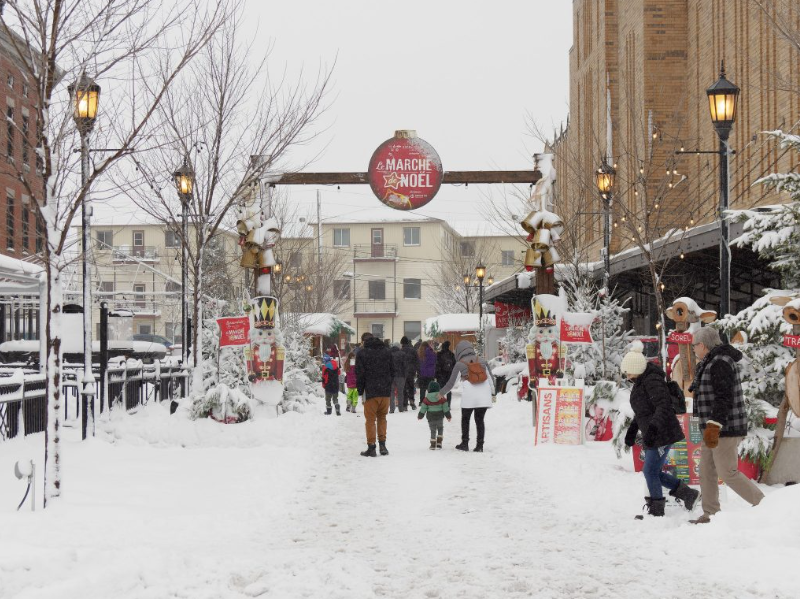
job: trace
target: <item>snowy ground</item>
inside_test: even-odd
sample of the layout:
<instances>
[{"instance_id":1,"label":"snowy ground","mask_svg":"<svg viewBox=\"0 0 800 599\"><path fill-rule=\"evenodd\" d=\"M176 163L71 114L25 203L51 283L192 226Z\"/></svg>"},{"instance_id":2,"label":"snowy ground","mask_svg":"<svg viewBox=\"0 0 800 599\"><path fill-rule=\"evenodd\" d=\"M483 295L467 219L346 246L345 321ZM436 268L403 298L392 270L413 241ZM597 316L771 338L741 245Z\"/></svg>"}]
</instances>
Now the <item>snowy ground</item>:
<instances>
[{"instance_id":1,"label":"snowy ground","mask_svg":"<svg viewBox=\"0 0 800 599\"><path fill-rule=\"evenodd\" d=\"M800 487L764 488L768 498L752 510L731 492L723 502L724 512L706 527L686 524L687 514L676 506L663 520L633 521L642 504L642 476L633 473L629 455L619 462L607 442L577 447L534 447L529 403L504 398L488 414L485 454L455 452L458 435L457 417L445 428L445 450L429 452L427 425L411 413L389 415L389 457L363 458L363 416L322 417L322 409L234 426L170 417L166 408L151 406L139 414L115 418L91 441L79 443L76 430L68 430L64 450L64 494L45 511L14 511L25 489L13 476L13 461L26 456L42 462L42 435L0 444L0 598L15 598L298 598L456 598L533 597L567 599L590 598L795 598L800 596L800 535L796 509L800 501Z\"/></svg>"}]
</instances>

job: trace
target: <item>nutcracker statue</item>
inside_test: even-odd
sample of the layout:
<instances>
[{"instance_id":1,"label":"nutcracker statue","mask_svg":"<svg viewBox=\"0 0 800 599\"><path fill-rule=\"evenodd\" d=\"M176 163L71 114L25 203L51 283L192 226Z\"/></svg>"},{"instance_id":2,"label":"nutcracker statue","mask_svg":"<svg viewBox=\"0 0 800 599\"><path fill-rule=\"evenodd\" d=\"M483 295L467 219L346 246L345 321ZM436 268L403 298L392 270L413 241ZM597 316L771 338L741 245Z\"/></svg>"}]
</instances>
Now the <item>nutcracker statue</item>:
<instances>
[{"instance_id":1,"label":"nutcracker statue","mask_svg":"<svg viewBox=\"0 0 800 599\"><path fill-rule=\"evenodd\" d=\"M547 379L551 385L555 384L556 379L563 377L562 363L563 353L559 339L559 333L557 316L552 305L561 301L557 296L550 296L543 295L533 297L533 311L534 325L529 334L529 342L527 349L531 386L537 387L540 379ZM553 298L554 302L547 302L548 298Z\"/></svg>"},{"instance_id":2,"label":"nutcracker statue","mask_svg":"<svg viewBox=\"0 0 800 599\"><path fill-rule=\"evenodd\" d=\"M254 396L258 399L263 399L260 392L262 384L268 381L281 381L283 376L284 348L277 346L275 325L277 314L277 298L270 296L253 297L252 306L253 325L250 330L250 346L245 349L248 376Z\"/></svg>"}]
</instances>

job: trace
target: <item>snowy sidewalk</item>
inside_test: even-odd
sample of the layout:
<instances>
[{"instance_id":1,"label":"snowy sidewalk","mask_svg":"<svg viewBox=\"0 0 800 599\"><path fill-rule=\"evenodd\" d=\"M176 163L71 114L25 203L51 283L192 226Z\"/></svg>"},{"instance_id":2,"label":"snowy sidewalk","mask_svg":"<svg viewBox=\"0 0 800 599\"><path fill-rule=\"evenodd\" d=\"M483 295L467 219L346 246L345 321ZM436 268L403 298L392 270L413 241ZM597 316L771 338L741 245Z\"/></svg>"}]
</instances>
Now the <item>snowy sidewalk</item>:
<instances>
[{"instance_id":1,"label":"snowy sidewalk","mask_svg":"<svg viewBox=\"0 0 800 599\"><path fill-rule=\"evenodd\" d=\"M800 561L800 544L794 512L800 498L800 487L769 489L764 504L752 510L731 493L712 525L691 526L683 509L671 510L663 521L633 521L644 495L641 475L633 475L629 455L618 462L607 442L578 447L533 447L529 403L504 400L488 413L485 454L455 452L459 437L458 409L445 429L445 450L428 450L428 426L412 412L389 415L388 457L362 458L357 454L365 447L363 416L321 416L321 405L308 414L233 426L171 418L158 406L113 421L99 437L87 443L68 440L64 450L64 496L44 512L13 512L25 488L12 477L13 461L40 451L41 435L0 445L0 598L136 597L405 598L539 597L543 598L748 597L790 598L800 593L793 565Z\"/></svg>"}]
</instances>

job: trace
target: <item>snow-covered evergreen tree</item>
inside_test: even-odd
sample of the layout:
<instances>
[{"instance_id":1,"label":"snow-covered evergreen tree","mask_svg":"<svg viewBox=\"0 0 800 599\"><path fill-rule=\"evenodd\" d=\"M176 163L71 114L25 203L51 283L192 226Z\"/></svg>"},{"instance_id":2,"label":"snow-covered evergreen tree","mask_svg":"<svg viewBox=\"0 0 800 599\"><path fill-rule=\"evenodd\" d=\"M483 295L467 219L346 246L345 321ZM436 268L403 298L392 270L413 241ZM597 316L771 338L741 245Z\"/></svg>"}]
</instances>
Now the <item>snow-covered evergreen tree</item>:
<instances>
[{"instance_id":1,"label":"snow-covered evergreen tree","mask_svg":"<svg viewBox=\"0 0 800 599\"><path fill-rule=\"evenodd\" d=\"M285 353L283 384L284 388L283 398L278 407L279 414L291 411L303 412L315 396L320 397L324 396L321 384L321 372L318 364L311 354L311 339L305 335L301 326L296 320L290 318L281 323Z\"/></svg>"},{"instance_id":2,"label":"snow-covered evergreen tree","mask_svg":"<svg viewBox=\"0 0 800 599\"><path fill-rule=\"evenodd\" d=\"M577 367L578 374L582 374L587 385L592 385L601 379L618 383L622 381L620 366L622 360L634 335L634 331L624 329L624 316L629 310L624 303L610 295L601 295L600 291L591 279L576 272L562 282L569 303L570 311L592 313L597 316L591 327L591 332L594 343L590 345L575 345L570 348L566 375L573 378ZM604 351L605 344L605 364L603 360Z\"/></svg>"},{"instance_id":3,"label":"snow-covered evergreen tree","mask_svg":"<svg viewBox=\"0 0 800 599\"><path fill-rule=\"evenodd\" d=\"M499 340L500 347L507 358L509 364L521 362L526 363L527 359L526 346L528 343L528 334L533 324L531 319L516 319L512 318L509 322L505 336Z\"/></svg>"}]
</instances>

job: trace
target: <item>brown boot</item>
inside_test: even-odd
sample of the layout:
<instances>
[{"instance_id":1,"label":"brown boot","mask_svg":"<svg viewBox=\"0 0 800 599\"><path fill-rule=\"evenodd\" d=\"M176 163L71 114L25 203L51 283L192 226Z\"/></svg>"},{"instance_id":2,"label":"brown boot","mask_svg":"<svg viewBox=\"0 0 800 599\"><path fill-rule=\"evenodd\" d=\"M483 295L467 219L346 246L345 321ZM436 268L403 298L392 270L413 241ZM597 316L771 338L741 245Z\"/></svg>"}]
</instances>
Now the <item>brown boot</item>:
<instances>
[{"instance_id":1,"label":"brown boot","mask_svg":"<svg viewBox=\"0 0 800 599\"><path fill-rule=\"evenodd\" d=\"M710 523L711 521L711 517L707 514L704 513L699 517L696 519L688 521L693 524L703 524Z\"/></svg>"},{"instance_id":2,"label":"brown boot","mask_svg":"<svg viewBox=\"0 0 800 599\"><path fill-rule=\"evenodd\" d=\"M436 441L436 449L442 449L443 437L444 436L437 436Z\"/></svg>"},{"instance_id":3,"label":"brown boot","mask_svg":"<svg viewBox=\"0 0 800 599\"><path fill-rule=\"evenodd\" d=\"M436 448L436 443L437 443L435 438L431 438L430 442L430 446L429 449L431 450L435 450Z\"/></svg>"}]
</instances>

